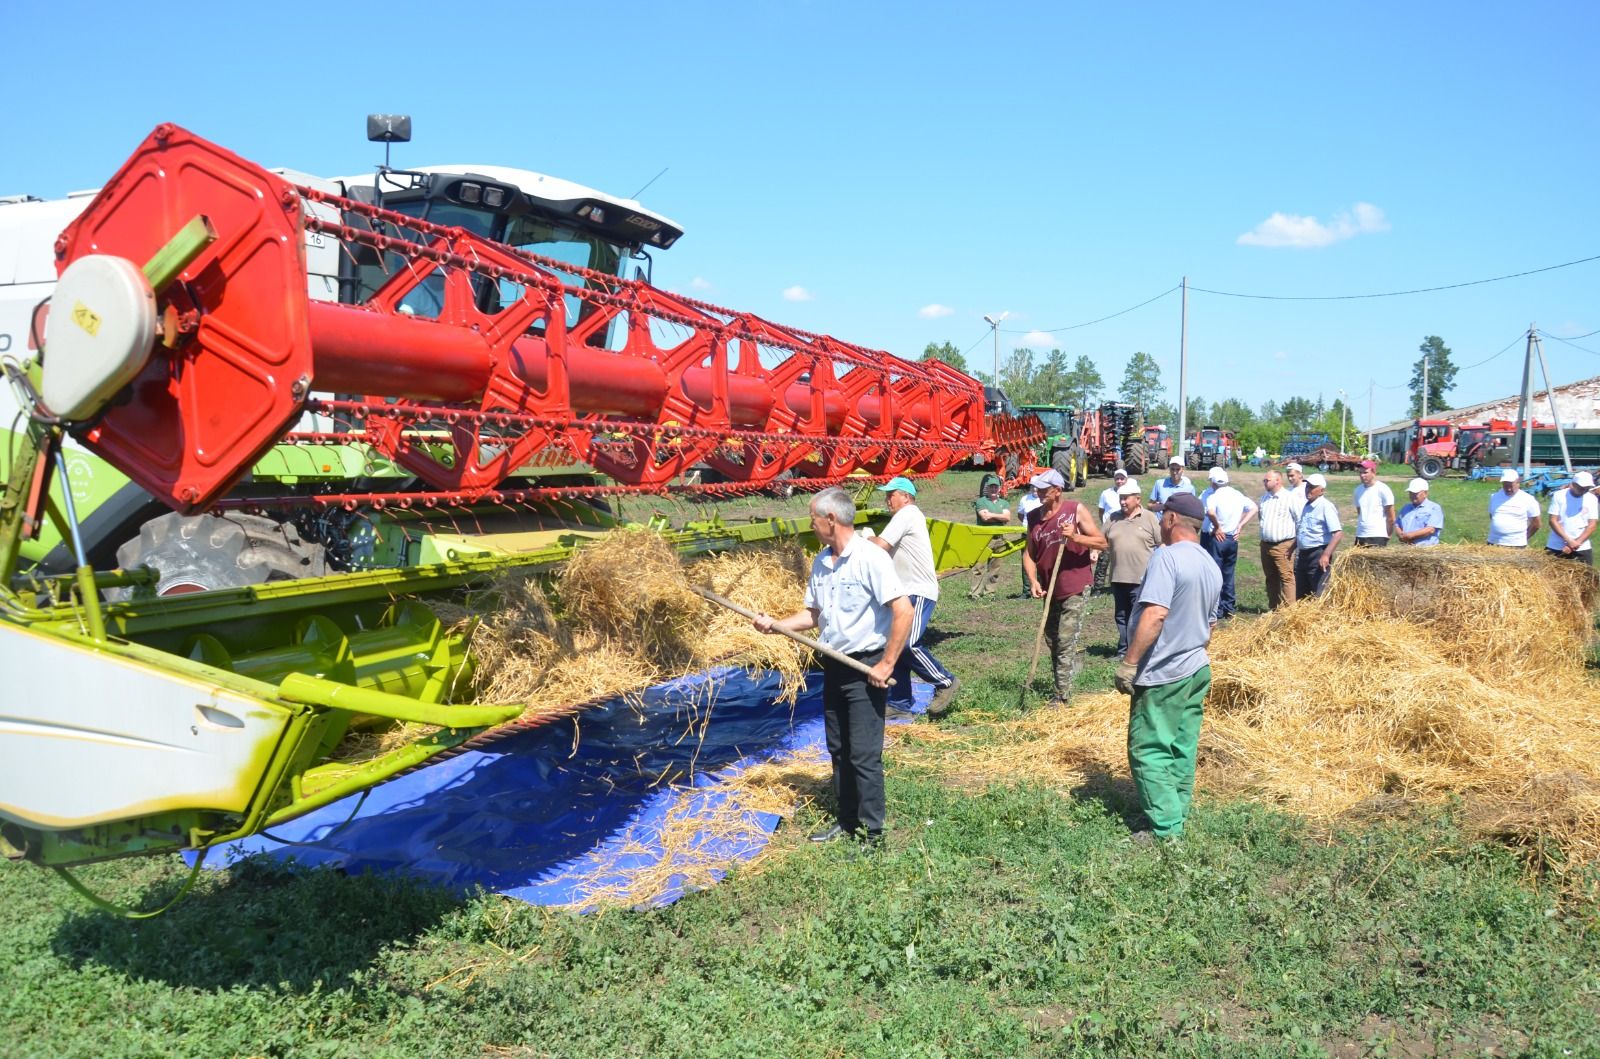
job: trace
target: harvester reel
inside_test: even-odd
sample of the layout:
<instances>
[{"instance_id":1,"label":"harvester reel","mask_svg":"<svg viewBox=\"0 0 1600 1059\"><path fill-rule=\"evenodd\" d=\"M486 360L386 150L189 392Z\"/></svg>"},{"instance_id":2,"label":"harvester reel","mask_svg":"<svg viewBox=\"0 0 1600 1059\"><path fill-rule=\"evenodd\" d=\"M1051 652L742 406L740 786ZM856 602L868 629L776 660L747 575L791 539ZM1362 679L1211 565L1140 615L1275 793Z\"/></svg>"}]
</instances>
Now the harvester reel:
<instances>
[{"instance_id":1,"label":"harvester reel","mask_svg":"<svg viewBox=\"0 0 1600 1059\"><path fill-rule=\"evenodd\" d=\"M124 544L117 551L118 564L124 569L146 566L159 573L154 589L156 595L172 595L207 590L242 587L273 581L319 576L327 572L324 546L303 541L293 523L282 523L261 516L244 514L186 516L174 511L143 524L139 537Z\"/></svg>"}]
</instances>

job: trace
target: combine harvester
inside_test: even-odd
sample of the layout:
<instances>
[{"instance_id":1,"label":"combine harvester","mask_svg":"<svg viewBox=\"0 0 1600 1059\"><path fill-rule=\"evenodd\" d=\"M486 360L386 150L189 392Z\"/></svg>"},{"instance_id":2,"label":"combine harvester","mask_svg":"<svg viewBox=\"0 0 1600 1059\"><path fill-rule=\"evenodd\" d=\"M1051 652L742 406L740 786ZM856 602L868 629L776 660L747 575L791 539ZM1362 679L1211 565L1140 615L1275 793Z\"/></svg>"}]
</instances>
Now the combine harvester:
<instances>
[{"instance_id":1,"label":"combine harvester","mask_svg":"<svg viewBox=\"0 0 1600 1059\"><path fill-rule=\"evenodd\" d=\"M986 419L981 385L941 362L917 363L662 291L631 265L677 240L678 227L634 203L522 171L479 167L381 172L371 186L266 170L174 125L160 125L90 202L74 201L50 253L57 282L38 285L24 362L17 341L0 362L19 410L0 508L0 657L10 674L0 692L0 853L58 867L132 855L204 850L308 813L472 742L515 730L525 706L457 702L475 664L463 633L445 629L427 606L507 571L546 572L609 520L605 498L633 494L731 495L937 473L977 454L992 462L1038 444L1037 422ZM736 526L702 522L667 534L685 552L705 552L804 532L803 519ZM356 765L329 756L352 725L378 718L438 727ZM935 539L951 565L988 555L986 530L946 526ZM49 203L0 203L48 219Z\"/></svg>"}]
</instances>

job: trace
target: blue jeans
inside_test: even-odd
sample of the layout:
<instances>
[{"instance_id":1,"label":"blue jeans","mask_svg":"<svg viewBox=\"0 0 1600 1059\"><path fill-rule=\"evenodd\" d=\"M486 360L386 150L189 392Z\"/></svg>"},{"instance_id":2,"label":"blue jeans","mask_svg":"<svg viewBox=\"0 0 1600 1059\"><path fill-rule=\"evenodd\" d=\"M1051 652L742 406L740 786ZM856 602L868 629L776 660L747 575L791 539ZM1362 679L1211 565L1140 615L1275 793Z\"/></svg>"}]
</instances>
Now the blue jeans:
<instances>
[{"instance_id":1,"label":"blue jeans","mask_svg":"<svg viewBox=\"0 0 1600 1059\"><path fill-rule=\"evenodd\" d=\"M1219 619L1232 616L1236 609L1235 586L1235 572L1238 550L1237 536L1228 536L1218 542L1213 533L1208 532L1202 535L1203 544L1207 552L1219 566L1222 578L1222 583L1216 617Z\"/></svg>"},{"instance_id":2,"label":"blue jeans","mask_svg":"<svg viewBox=\"0 0 1600 1059\"><path fill-rule=\"evenodd\" d=\"M913 705L911 677L913 671L926 682L941 688L950 686L954 678L921 643L937 602L936 599L912 595L908 597L913 609L912 626L905 649L900 654L893 672L896 684L888 690L888 705L908 711Z\"/></svg>"}]
</instances>

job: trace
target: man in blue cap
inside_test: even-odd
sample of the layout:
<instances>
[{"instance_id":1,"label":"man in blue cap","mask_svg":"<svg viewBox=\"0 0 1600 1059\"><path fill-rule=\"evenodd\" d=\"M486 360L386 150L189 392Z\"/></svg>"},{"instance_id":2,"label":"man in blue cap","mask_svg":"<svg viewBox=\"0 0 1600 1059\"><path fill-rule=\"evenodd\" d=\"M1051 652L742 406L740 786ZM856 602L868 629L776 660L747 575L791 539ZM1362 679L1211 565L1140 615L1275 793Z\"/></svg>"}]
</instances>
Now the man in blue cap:
<instances>
[{"instance_id":1,"label":"man in blue cap","mask_svg":"<svg viewBox=\"0 0 1600 1059\"><path fill-rule=\"evenodd\" d=\"M873 538L874 542L889 552L909 598L913 614L912 629L905 649L900 655L894 672L895 684L889 689L888 708L910 714L913 700L910 676L913 672L936 689L928 709L929 716L938 716L951 708L958 686L956 678L936 659L922 642L939 596L938 580L925 517L915 503L916 485L906 477L898 476L876 488L884 493L891 518L882 533Z\"/></svg>"}]
</instances>

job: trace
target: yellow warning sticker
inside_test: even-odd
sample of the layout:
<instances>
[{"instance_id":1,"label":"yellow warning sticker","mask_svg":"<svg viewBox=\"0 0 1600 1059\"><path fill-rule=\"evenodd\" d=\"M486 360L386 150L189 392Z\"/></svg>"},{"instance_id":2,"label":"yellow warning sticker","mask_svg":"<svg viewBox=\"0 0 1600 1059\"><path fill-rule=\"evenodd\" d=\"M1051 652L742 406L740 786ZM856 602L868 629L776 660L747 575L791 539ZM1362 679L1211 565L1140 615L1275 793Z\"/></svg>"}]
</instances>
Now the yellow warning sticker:
<instances>
[{"instance_id":1,"label":"yellow warning sticker","mask_svg":"<svg viewBox=\"0 0 1600 1059\"><path fill-rule=\"evenodd\" d=\"M71 315L74 322L91 336L96 336L101 325L101 317L81 302L77 302L74 306Z\"/></svg>"}]
</instances>

